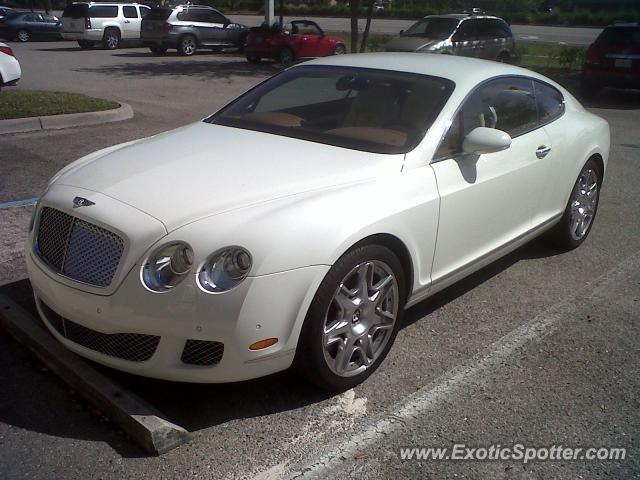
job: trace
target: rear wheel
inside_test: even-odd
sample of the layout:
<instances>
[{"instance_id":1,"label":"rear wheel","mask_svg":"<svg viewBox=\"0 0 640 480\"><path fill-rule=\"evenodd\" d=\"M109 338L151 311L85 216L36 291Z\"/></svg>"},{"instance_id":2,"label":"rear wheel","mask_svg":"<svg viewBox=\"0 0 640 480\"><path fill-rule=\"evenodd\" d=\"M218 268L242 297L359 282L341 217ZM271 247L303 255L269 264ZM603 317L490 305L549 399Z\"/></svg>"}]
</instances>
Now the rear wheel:
<instances>
[{"instance_id":1,"label":"rear wheel","mask_svg":"<svg viewBox=\"0 0 640 480\"><path fill-rule=\"evenodd\" d=\"M247 61L251 63L258 63L261 61L261 57L257 55L251 54L247 54L246 57Z\"/></svg>"},{"instance_id":2,"label":"rear wheel","mask_svg":"<svg viewBox=\"0 0 640 480\"><path fill-rule=\"evenodd\" d=\"M186 35L181 38L178 47L178 51L181 55L186 56L190 56L194 55L197 50L197 41L195 37L191 35Z\"/></svg>"},{"instance_id":3,"label":"rear wheel","mask_svg":"<svg viewBox=\"0 0 640 480\"><path fill-rule=\"evenodd\" d=\"M585 241L592 227L597 211L602 180L602 173L596 161L591 158L583 167L575 183L569 200L562 218L549 234L549 239L554 243L564 249L575 249Z\"/></svg>"},{"instance_id":4,"label":"rear wheel","mask_svg":"<svg viewBox=\"0 0 640 480\"><path fill-rule=\"evenodd\" d=\"M281 50L281 51L278 58L279 59L279 63L285 66L292 64L295 58L294 54L291 48L286 47Z\"/></svg>"},{"instance_id":5,"label":"rear wheel","mask_svg":"<svg viewBox=\"0 0 640 480\"><path fill-rule=\"evenodd\" d=\"M151 52L155 54L162 55L166 53L167 49L166 47L158 46L152 46L150 47L149 47Z\"/></svg>"},{"instance_id":6,"label":"rear wheel","mask_svg":"<svg viewBox=\"0 0 640 480\"><path fill-rule=\"evenodd\" d=\"M333 55L342 55L346 54L346 49L345 45L341 44L336 44L333 50Z\"/></svg>"},{"instance_id":7,"label":"rear wheel","mask_svg":"<svg viewBox=\"0 0 640 480\"><path fill-rule=\"evenodd\" d=\"M80 40L77 42L81 49L90 49L93 47L94 43L90 41L82 40Z\"/></svg>"},{"instance_id":8,"label":"rear wheel","mask_svg":"<svg viewBox=\"0 0 640 480\"><path fill-rule=\"evenodd\" d=\"M117 29L113 28L107 28L104 33L102 42L105 49L113 50L118 48L120 44L120 33Z\"/></svg>"},{"instance_id":9,"label":"rear wheel","mask_svg":"<svg viewBox=\"0 0 640 480\"><path fill-rule=\"evenodd\" d=\"M395 339L403 311L405 298L405 286L402 267L396 255L386 247L374 244L355 248L342 256L330 269L317 291L305 319L296 353L294 366L309 380L325 390L340 391L351 388L365 380L382 363Z\"/></svg>"},{"instance_id":10,"label":"rear wheel","mask_svg":"<svg viewBox=\"0 0 640 480\"><path fill-rule=\"evenodd\" d=\"M30 34L27 30L19 30L16 35L16 39L21 42L27 42L31 39Z\"/></svg>"}]
</instances>

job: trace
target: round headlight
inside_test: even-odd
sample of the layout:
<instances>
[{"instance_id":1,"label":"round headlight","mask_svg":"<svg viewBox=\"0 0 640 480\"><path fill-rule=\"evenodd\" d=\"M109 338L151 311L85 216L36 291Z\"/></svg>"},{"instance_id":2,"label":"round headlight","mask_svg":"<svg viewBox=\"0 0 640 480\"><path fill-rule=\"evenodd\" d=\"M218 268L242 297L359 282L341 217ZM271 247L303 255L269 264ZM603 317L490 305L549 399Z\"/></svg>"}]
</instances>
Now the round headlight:
<instances>
[{"instance_id":1,"label":"round headlight","mask_svg":"<svg viewBox=\"0 0 640 480\"><path fill-rule=\"evenodd\" d=\"M183 242L173 242L160 247L153 252L142 267L141 276L143 282L146 287L155 292L164 292L174 287L184 279L190 271L193 264L193 252L190 246Z\"/></svg>"},{"instance_id":2,"label":"round headlight","mask_svg":"<svg viewBox=\"0 0 640 480\"><path fill-rule=\"evenodd\" d=\"M201 269L198 275L199 285L206 291L214 293L220 293L231 289L243 281L250 271L252 264L252 258L249 252L245 248L234 246L230 246L219 250L210 256Z\"/></svg>"}]
</instances>

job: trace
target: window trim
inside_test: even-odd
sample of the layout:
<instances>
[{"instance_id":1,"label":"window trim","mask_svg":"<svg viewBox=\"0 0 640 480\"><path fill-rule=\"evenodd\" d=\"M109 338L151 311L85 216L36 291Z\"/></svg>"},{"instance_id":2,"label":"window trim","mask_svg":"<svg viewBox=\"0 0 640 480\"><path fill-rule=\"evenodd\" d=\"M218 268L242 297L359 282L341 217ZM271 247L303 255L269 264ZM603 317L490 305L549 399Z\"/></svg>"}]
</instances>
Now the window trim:
<instances>
[{"instance_id":1,"label":"window trim","mask_svg":"<svg viewBox=\"0 0 640 480\"><path fill-rule=\"evenodd\" d=\"M534 77L520 74L506 74L496 76L485 80L477 85L466 95L449 120L449 124L443 133L439 141L429 164L432 164L451 159L457 159L464 155L463 152L450 156L441 156L437 157L436 155L451 127L455 118L459 113L469 98L481 88L492 81L508 78L522 78L533 81L533 91L536 102L536 111L537 119L536 126L511 137L513 139L529 133L552 123L564 116L566 112L566 99L564 94L557 88L545 81ZM562 113L558 116L544 123L540 123L540 118L535 87L535 81L537 81L559 92L562 98Z\"/></svg>"}]
</instances>

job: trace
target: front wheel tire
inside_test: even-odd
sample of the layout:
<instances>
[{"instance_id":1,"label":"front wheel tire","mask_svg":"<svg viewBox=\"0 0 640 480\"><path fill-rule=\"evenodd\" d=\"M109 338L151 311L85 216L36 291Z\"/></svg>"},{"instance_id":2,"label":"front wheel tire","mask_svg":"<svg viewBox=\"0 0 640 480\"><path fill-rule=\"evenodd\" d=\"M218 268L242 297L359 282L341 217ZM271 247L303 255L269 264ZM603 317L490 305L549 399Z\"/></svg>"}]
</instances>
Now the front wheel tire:
<instances>
[{"instance_id":1,"label":"front wheel tire","mask_svg":"<svg viewBox=\"0 0 640 480\"><path fill-rule=\"evenodd\" d=\"M347 252L332 266L322 282L311 304L303 325L294 363L295 367L304 377L324 390L331 391L343 391L361 383L375 371L385 358L395 339L402 316L406 295L403 269L396 255L386 247L378 245L364 245Z\"/></svg>"},{"instance_id":2,"label":"front wheel tire","mask_svg":"<svg viewBox=\"0 0 640 480\"><path fill-rule=\"evenodd\" d=\"M30 33L26 30L19 30L17 33L16 37L18 41L24 43L29 41L31 37L30 38Z\"/></svg>"},{"instance_id":3,"label":"front wheel tire","mask_svg":"<svg viewBox=\"0 0 640 480\"><path fill-rule=\"evenodd\" d=\"M603 176L599 166L594 159L590 159L584 165L573 187L570 198L560 221L549 233L549 239L558 246L568 250L576 248L584 242L589 234L598 209L599 195Z\"/></svg>"},{"instance_id":4,"label":"front wheel tire","mask_svg":"<svg viewBox=\"0 0 640 480\"><path fill-rule=\"evenodd\" d=\"M295 59L295 57L294 53L290 48L286 47L281 50L281 51L278 58L280 64L286 67L287 66L291 65Z\"/></svg>"},{"instance_id":5,"label":"front wheel tire","mask_svg":"<svg viewBox=\"0 0 640 480\"><path fill-rule=\"evenodd\" d=\"M187 56L191 56L195 54L197 50L197 42L196 38L190 35L185 35L187 36L182 37L179 44L178 51L180 55Z\"/></svg>"}]
</instances>

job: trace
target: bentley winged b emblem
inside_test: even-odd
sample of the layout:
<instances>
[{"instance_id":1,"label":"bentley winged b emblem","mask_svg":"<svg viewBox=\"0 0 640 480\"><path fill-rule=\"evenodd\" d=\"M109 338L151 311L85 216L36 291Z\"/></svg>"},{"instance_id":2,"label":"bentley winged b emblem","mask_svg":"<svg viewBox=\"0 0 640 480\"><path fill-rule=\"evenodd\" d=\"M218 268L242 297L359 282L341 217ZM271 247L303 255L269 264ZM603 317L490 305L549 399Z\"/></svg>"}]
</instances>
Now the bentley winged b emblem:
<instances>
[{"instance_id":1,"label":"bentley winged b emblem","mask_svg":"<svg viewBox=\"0 0 640 480\"><path fill-rule=\"evenodd\" d=\"M73 200L73 208L77 208L79 207L95 205L95 202L93 202L87 199L82 197L76 196Z\"/></svg>"}]
</instances>

